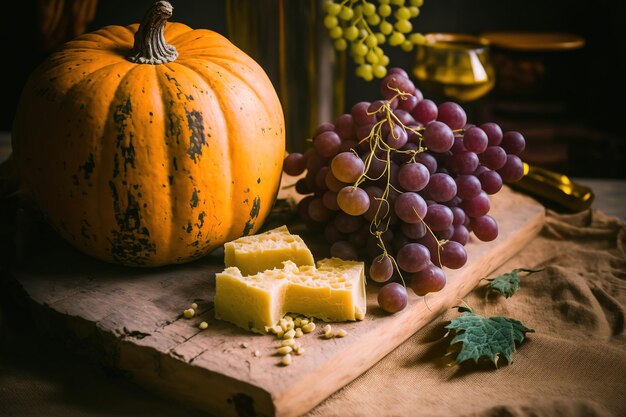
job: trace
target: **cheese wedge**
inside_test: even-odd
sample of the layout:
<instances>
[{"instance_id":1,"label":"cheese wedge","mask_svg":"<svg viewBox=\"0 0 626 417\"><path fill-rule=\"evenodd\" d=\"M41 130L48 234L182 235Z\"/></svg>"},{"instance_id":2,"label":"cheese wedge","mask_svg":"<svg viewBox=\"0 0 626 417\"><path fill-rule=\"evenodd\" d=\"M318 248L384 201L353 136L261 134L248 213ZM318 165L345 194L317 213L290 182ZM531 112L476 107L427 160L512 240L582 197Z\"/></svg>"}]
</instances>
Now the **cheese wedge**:
<instances>
[{"instance_id":1,"label":"cheese wedge","mask_svg":"<svg viewBox=\"0 0 626 417\"><path fill-rule=\"evenodd\" d=\"M245 329L264 334L265 327L274 325L288 312L301 314L318 318L327 321L348 321L361 320L365 317L366 307L364 266L363 262L347 261L336 258L319 260L317 267L306 265L301 267L290 261L285 261L281 269L272 269L248 276L243 275L237 267L230 267L216 275L215 316Z\"/></svg>"},{"instance_id":2,"label":"cheese wedge","mask_svg":"<svg viewBox=\"0 0 626 417\"><path fill-rule=\"evenodd\" d=\"M260 234L243 237L233 241L225 243L224 247L225 253L225 263L226 267L236 266L241 271L242 275L252 275L265 270L282 267L283 262L289 260L298 265L314 265L314 260L310 251L302 239L297 235L291 234L285 225Z\"/></svg>"}]
</instances>

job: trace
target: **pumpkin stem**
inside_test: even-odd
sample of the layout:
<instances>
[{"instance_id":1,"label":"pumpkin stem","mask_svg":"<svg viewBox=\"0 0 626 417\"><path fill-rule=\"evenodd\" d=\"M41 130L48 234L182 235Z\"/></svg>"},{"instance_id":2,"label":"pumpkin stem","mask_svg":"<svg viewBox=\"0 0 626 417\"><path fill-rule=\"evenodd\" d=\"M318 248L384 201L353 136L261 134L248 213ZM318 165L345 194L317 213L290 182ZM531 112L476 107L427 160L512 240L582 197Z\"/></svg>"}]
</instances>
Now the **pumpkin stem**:
<instances>
[{"instance_id":1,"label":"pumpkin stem","mask_svg":"<svg viewBox=\"0 0 626 417\"><path fill-rule=\"evenodd\" d=\"M146 14L143 21L135 34L133 49L127 59L134 63L145 64L162 64L174 61L178 57L178 53L175 47L166 42L164 36L164 30L167 19L172 16L173 8L171 4L165 0L155 1Z\"/></svg>"}]
</instances>

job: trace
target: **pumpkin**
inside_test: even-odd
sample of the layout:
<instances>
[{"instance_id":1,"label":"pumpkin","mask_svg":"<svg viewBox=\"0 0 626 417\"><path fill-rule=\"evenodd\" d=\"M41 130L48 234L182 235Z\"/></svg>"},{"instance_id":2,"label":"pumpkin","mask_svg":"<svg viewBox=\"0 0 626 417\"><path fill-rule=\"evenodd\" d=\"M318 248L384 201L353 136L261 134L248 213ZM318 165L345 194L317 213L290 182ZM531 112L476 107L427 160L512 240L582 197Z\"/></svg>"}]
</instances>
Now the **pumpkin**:
<instances>
[{"instance_id":1,"label":"pumpkin","mask_svg":"<svg viewBox=\"0 0 626 417\"><path fill-rule=\"evenodd\" d=\"M86 253L103 260L133 266L154 266L185 262L201 257L227 241L256 232L270 211L278 190L285 148L284 123L282 108L271 83L261 67L222 36L209 30L194 30L184 24L167 22L173 7L166 1L157 1L151 7L141 25L108 26L70 41L47 59L31 76L22 94L13 127L13 156L21 178L51 225L69 242Z\"/></svg>"}]
</instances>

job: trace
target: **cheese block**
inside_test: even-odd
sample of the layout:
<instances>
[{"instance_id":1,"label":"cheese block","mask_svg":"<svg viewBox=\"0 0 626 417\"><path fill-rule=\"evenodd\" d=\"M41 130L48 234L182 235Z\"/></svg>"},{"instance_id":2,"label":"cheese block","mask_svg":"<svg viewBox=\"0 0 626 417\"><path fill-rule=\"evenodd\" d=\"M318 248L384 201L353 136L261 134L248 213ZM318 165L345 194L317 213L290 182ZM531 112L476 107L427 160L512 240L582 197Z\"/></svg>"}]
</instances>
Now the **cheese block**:
<instances>
[{"instance_id":1,"label":"cheese block","mask_svg":"<svg viewBox=\"0 0 626 417\"><path fill-rule=\"evenodd\" d=\"M336 258L319 260L317 267L310 265L299 266L290 261L283 262L283 267L264 271L253 275L246 276L236 267L227 268L216 275L215 314L216 318L231 322L242 328L263 334L266 326L273 326L288 312L314 317L327 321L346 321L363 320L366 310L364 264L362 262L346 261Z\"/></svg>"},{"instance_id":2,"label":"cheese block","mask_svg":"<svg viewBox=\"0 0 626 417\"><path fill-rule=\"evenodd\" d=\"M243 275L252 275L265 270L282 267L283 262L289 260L298 265L314 265L314 260L310 251L302 239L297 235L292 235L285 225L256 235L243 237L224 244L226 267L236 266Z\"/></svg>"}]
</instances>

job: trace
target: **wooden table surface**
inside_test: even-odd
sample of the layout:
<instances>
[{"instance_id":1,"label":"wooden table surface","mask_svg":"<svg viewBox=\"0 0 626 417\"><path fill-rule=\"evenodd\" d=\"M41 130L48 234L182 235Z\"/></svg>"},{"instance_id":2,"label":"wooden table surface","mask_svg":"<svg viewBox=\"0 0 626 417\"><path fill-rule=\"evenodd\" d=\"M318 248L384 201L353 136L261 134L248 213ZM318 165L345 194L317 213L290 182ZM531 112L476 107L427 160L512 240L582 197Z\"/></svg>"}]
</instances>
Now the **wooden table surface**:
<instances>
[{"instance_id":1,"label":"wooden table surface","mask_svg":"<svg viewBox=\"0 0 626 417\"><path fill-rule=\"evenodd\" d=\"M122 415L146 415L147 407L151 410L159 410L158 415L170 417L199 417L207 414L159 398L118 377L109 375L98 365L74 356L61 345L41 343L29 328L33 325L25 320L19 321L14 329L8 330L3 325L3 308L0 309L0 339L9 342L0 352L0 391L7 393L13 392L25 401L31 401L23 395L34 393L37 404L25 405L24 410L46 410L51 403L54 410L64 409L58 405L65 405L75 415L103 416ZM596 195L594 207L608 214L626 218L626 179L597 179L577 178L576 180L591 187ZM10 133L0 131L0 162L5 160L10 153ZM4 415L0 402L0 416Z\"/></svg>"}]
</instances>

